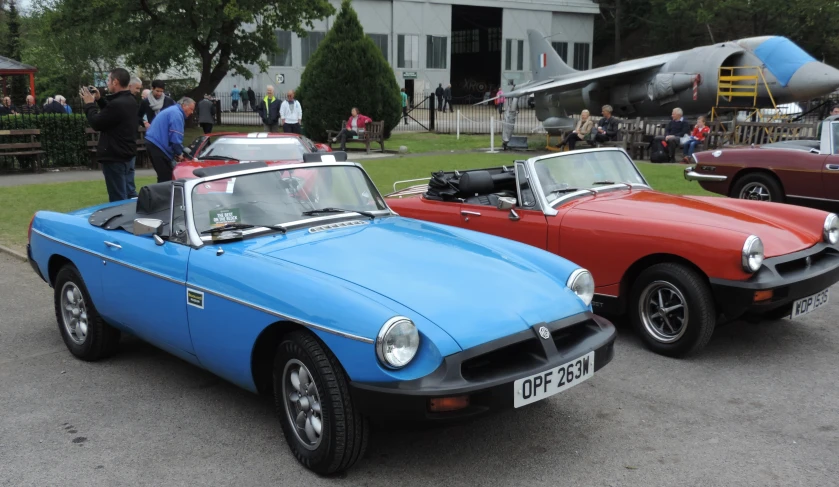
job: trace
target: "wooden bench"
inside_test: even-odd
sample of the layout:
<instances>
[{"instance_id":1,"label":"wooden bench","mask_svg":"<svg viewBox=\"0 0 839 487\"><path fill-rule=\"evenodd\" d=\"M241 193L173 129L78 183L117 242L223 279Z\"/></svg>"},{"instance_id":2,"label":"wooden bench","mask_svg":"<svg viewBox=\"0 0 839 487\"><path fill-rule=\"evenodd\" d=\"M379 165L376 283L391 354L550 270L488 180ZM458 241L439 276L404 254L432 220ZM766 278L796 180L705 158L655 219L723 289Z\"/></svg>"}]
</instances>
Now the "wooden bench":
<instances>
[{"instance_id":1,"label":"wooden bench","mask_svg":"<svg viewBox=\"0 0 839 487\"><path fill-rule=\"evenodd\" d=\"M36 139L40 137L40 129L18 129L16 130L0 130L0 136L15 137L23 140L28 139L28 142L13 142L0 144L0 158L11 157L34 157L35 161L32 166L33 172L37 172L39 168L41 160L45 152L41 147L41 143Z\"/></svg>"},{"instance_id":2,"label":"wooden bench","mask_svg":"<svg viewBox=\"0 0 839 487\"><path fill-rule=\"evenodd\" d=\"M377 122L368 122L365 126L365 131L360 135L346 139L346 144L353 143L359 143L365 145L366 151L369 155L371 144L376 143L380 145L382 153L384 150L384 121L379 121ZM339 141L333 142L333 138L337 137L340 131L327 130L328 144L331 150L334 144L339 144Z\"/></svg>"},{"instance_id":3,"label":"wooden bench","mask_svg":"<svg viewBox=\"0 0 839 487\"><path fill-rule=\"evenodd\" d=\"M85 128L87 153L88 152L90 159L90 168L96 170L100 169L96 155L99 138L99 132L89 127ZM135 164L135 168L140 167L146 168L151 166L146 155L145 138L146 128L142 126L138 126L137 139L135 140L137 153Z\"/></svg>"}]
</instances>

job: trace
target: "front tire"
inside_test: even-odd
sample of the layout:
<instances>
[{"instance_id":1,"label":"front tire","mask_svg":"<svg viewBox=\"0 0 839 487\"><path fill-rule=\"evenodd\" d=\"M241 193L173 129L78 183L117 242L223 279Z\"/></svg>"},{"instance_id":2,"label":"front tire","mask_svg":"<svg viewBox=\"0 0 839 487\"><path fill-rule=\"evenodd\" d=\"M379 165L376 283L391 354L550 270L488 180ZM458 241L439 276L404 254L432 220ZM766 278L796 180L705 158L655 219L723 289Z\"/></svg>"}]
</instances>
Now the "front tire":
<instances>
[{"instance_id":1,"label":"front tire","mask_svg":"<svg viewBox=\"0 0 839 487\"><path fill-rule=\"evenodd\" d=\"M354 407L344 373L336 357L307 331L295 331L286 336L279 344L274 363L273 376L275 407L287 442L293 454L302 465L321 475L328 475L349 469L364 455L369 437L369 423Z\"/></svg>"},{"instance_id":2,"label":"front tire","mask_svg":"<svg viewBox=\"0 0 839 487\"><path fill-rule=\"evenodd\" d=\"M784 194L781 186L775 178L767 174L761 173L751 173L745 175L738 179L731 192L730 197L757 201L780 202L784 202Z\"/></svg>"},{"instance_id":3,"label":"front tire","mask_svg":"<svg viewBox=\"0 0 839 487\"><path fill-rule=\"evenodd\" d=\"M716 325L715 306L711 292L701 275L689 267L675 263L662 263L650 267L641 273L634 283L631 298L630 317L633 325L648 348L656 353L667 356L681 358L697 353L707 345Z\"/></svg>"},{"instance_id":4,"label":"front tire","mask_svg":"<svg viewBox=\"0 0 839 487\"><path fill-rule=\"evenodd\" d=\"M112 355L117 351L121 332L106 323L97 312L83 280L77 268L71 264L67 264L60 269L54 284L54 300L56 320L64 342L70 352L78 358L87 361L95 361Z\"/></svg>"}]
</instances>

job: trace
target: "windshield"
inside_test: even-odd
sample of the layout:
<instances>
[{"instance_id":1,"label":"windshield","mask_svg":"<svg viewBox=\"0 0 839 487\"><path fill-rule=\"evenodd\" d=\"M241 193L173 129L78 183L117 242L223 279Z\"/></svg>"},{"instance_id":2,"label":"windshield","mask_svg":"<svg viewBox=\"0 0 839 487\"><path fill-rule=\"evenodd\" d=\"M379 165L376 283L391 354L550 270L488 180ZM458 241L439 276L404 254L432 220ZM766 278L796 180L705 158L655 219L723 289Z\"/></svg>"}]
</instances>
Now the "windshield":
<instances>
[{"instance_id":1,"label":"windshield","mask_svg":"<svg viewBox=\"0 0 839 487\"><path fill-rule=\"evenodd\" d=\"M578 190L585 190L608 184L628 183L635 184L646 184L641 175L627 157L622 152L612 151L593 151L591 152L570 153L566 155L535 161L535 168L539 183L549 204L566 194Z\"/></svg>"},{"instance_id":2,"label":"windshield","mask_svg":"<svg viewBox=\"0 0 839 487\"><path fill-rule=\"evenodd\" d=\"M218 139L199 155L201 159L211 159L215 157L236 159L242 161L290 161L303 162L303 154L309 152L296 137L283 137L256 139L241 137L230 137Z\"/></svg>"},{"instance_id":3,"label":"windshield","mask_svg":"<svg viewBox=\"0 0 839 487\"><path fill-rule=\"evenodd\" d=\"M193 218L197 232L206 232L216 227L252 225L259 227L282 225L311 218L341 215L337 210L304 215L312 210L333 209L370 212L387 208L380 194L361 169L354 166L341 166L319 165L314 167L295 169L282 169L204 182L194 187L191 193Z\"/></svg>"}]
</instances>

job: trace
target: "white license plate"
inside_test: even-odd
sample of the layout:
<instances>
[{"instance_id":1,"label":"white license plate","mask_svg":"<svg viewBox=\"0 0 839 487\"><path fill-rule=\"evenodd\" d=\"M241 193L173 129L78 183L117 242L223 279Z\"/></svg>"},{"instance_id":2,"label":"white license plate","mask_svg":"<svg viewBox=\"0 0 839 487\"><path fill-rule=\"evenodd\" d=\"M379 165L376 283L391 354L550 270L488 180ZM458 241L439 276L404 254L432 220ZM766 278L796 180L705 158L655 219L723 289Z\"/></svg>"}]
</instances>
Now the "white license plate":
<instances>
[{"instance_id":1,"label":"white license plate","mask_svg":"<svg viewBox=\"0 0 839 487\"><path fill-rule=\"evenodd\" d=\"M795 318L812 312L828 303L829 295L829 289L825 289L825 290L810 296L798 300L793 303L791 318Z\"/></svg>"},{"instance_id":2,"label":"white license plate","mask_svg":"<svg viewBox=\"0 0 839 487\"><path fill-rule=\"evenodd\" d=\"M591 377L594 373L594 365L595 352L593 351L584 356L562 365L514 382L514 407L517 408L546 398L566 390Z\"/></svg>"}]
</instances>

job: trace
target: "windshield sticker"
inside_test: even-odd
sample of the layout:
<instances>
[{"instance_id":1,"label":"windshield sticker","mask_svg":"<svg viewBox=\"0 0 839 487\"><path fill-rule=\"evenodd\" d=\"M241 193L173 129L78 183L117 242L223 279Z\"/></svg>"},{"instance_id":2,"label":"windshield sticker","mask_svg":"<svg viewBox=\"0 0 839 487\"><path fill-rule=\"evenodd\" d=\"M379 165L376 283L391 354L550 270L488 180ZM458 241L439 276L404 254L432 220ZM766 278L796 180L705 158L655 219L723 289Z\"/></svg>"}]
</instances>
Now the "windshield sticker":
<instances>
[{"instance_id":1,"label":"windshield sticker","mask_svg":"<svg viewBox=\"0 0 839 487\"><path fill-rule=\"evenodd\" d=\"M189 305L202 309L204 309L204 294L203 292L187 288L187 300Z\"/></svg>"},{"instance_id":2,"label":"windshield sticker","mask_svg":"<svg viewBox=\"0 0 839 487\"><path fill-rule=\"evenodd\" d=\"M238 223L240 220L240 210L236 207L231 209L214 209L209 211L210 224L213 226L223 226L232 223Z\"/></svg>"}]
</instances>

